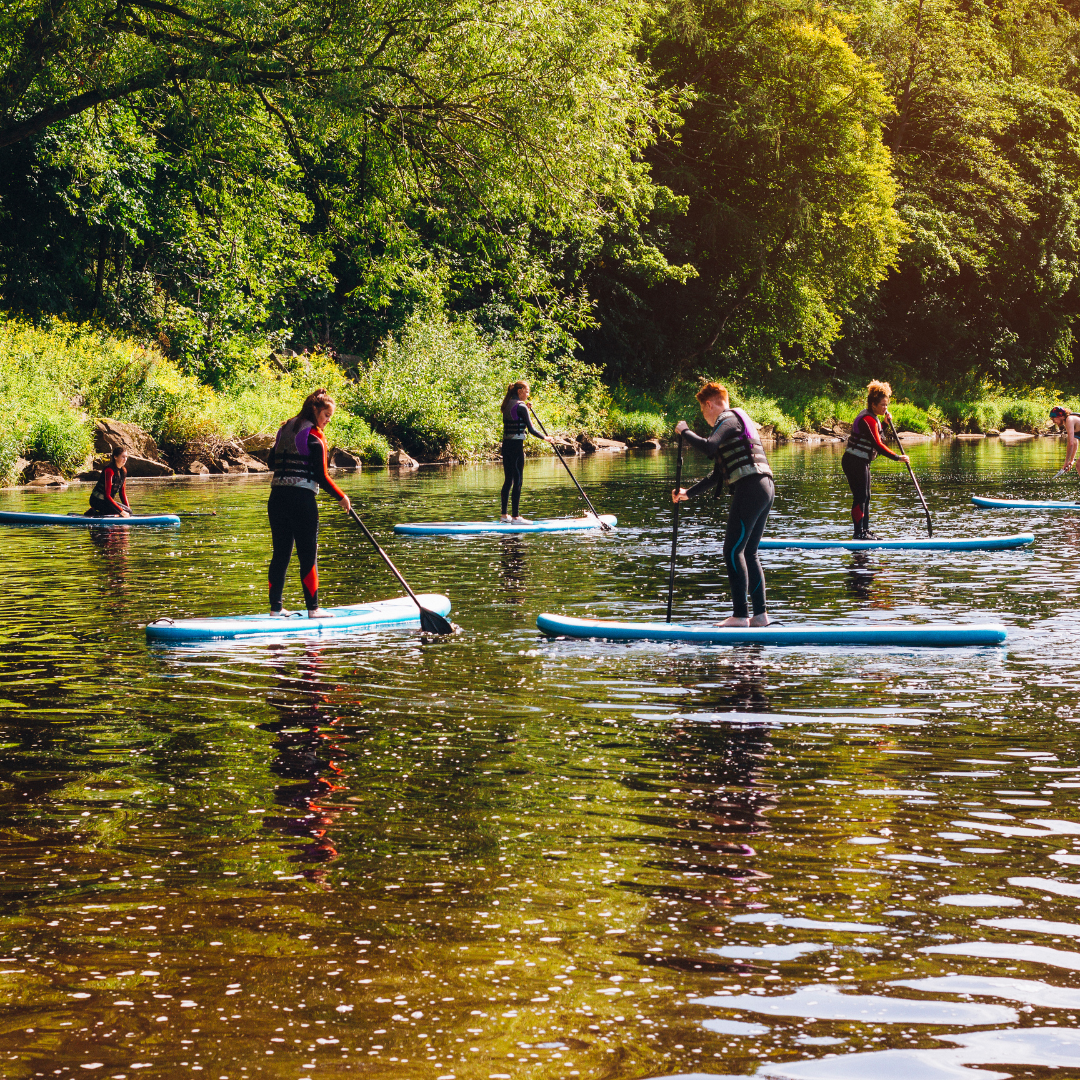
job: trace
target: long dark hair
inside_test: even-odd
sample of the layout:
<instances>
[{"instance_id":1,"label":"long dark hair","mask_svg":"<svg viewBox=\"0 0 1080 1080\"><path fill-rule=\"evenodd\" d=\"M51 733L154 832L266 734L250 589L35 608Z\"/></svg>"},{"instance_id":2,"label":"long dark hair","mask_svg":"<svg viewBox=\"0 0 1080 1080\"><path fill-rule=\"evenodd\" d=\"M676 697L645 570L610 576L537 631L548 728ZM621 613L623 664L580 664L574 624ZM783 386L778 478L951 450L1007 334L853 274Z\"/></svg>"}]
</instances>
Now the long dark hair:
<instances>
[{"instance_id":1,"label":"long dark hair","mask_svg":"<svg viewBox=\"0 0 1080 1080\"><path fill-rule=\"evenodd\" d=\"M331 397L326 389L321 388L314 391L306 397L297 418L298 419L315 425L317 419L315 410L329 406L336 406L336 402Z\"/></svg>"},{"instance_id":2,"label":"long dark hair","mask_svg":"<svg viewBox=\"0 0 1080 1080\"><path fill-rule=\"evenodd\" d=\"M517 380L509 385L501 406L501 411L505 415L510 406L520 400L518 393L519 390L525 390L527 394L530 390L529 384L523 380Z\"/></svg>"}]
</instances>

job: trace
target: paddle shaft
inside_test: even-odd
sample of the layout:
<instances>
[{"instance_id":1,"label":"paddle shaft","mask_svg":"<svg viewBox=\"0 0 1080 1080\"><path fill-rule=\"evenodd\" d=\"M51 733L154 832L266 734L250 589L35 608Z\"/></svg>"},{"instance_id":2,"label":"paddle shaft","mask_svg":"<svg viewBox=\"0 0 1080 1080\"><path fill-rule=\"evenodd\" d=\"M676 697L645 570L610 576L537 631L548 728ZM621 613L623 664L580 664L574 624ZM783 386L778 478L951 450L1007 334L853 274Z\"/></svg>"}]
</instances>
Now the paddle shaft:
<instances>
[{"instance_id":1,"label":"paddle shaft","mask_svg":"<svg viewBox=\"0 0 1080 1080\"><path fill-rule=\"evenodd\" d=\"M599 522L604 531L611 531L611 526L607 523L602 521L587 495L562 456L558 447L553 441L552 446L556 455L587 504L590 510ZM527 405L546 437L548 434L547 429L531 405Z\"/></svg>"},{"instance_id":2,"label":"paddle shaft","mask_svg":"<svg viewBox=\"0 0 1080 1080\"><path fill-rule=\"evenodd\" d=\"M906 464L915 488L923 507L927 522L928 536L932 537L933 526L930 512L928 508L927 504L909 461ZM890 414L886 414L891 432L901 453L903 453L903 447Z\"/></svg>"},{"instance_id":3,"label":"paddle shaft","mask_svg":"<svg viewBox=\"0 0 1080 1080\"><path fill-rule=\"evenodd\" d=\"M672 613L673 597L675 581L680 502L676 500L673 511L673 526L667 607L666 616L666 622L671 623ZM683 463L683 438L680 432L678 439L678 454L675 478L675 490L677 494L681 489L681 475Z\"/></svg>"},{"instance_id":4,"label":"paddle shaft","mask_svg":"<svg viewBox=\"0 0 1080 1080\"><path fill-rule=\"evenodd\" d=\"M348 513L362 529L365 535L383 560L421 612L421 627L428 632L447 634L454 632L452 625L440 615L423 607L418 598L394 564L354 509L350 508Z\"/></svg>"}]
</instances>

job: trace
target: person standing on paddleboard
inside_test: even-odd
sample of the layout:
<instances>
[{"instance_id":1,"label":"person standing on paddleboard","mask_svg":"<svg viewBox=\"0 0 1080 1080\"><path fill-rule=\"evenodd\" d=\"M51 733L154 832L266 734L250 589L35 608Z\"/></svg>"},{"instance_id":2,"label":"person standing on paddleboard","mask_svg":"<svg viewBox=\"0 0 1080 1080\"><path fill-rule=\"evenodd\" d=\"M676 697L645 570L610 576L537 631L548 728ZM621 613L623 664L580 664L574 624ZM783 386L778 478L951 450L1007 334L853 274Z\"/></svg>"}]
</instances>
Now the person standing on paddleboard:
<instances>
[{"instance_id":1,"label":"person standing on paddleboard","mask_svg":"<svg viewBox=\"0 0 1080 1080\"><path fill-rule=\"evenodd\" d=\"M909 462L909 456L895 453L885 445L882 438L879 417L886 417L891 421L888 408L892 390L887 382L871 381L867 389L867 408L858 414L853 423L841 464L850 486L853 500L851 513L855 539L878 539L870 530L871 463L880 452L894 461Z\"/></svg>"},{"instance_id":2,"label":"person standing on paddleboard","mask_svg":"<svg viewBox=\"0 0 1080 1080\"><path fill-rule=\"evenodd\" d=\"M90 496L90 504L85 516L96 517L130 517L132 513L126 494L126 462L129 454L124 448L115 448L112 453L109 463L104 466Z\"/></svg>"},{"instance_id":3,"label":"person standing on paddleboard","mask_svg":"<svg viewBox=\"0 0 1080 1080\"><path fill-rule=\"evenodd\" d=\"M1064 431L1067 437L1066 462L1053 479L1063 476L1075 465L1080 476L1080 462L1077 458L1078 440L1080 440L1080 414L1074 413L1060 406L1056 406L1050 410L1050 418L1060 431Z\"/></svg>"},{"instance_id":4,"label":"person standing on paddleboard","mask_svg":"<svg viewBox=\"0 0 1080 1080\"><path fill-rule=\"evenodd\" d=\"M284 423L279 430L266 464L273 470L272 487L267 506L273 544L273 553L269 568L269 598L271 615L283 617L292 614L283 608L283 593L288 565L295 544L308 618L331 617L318 606L317 546L319 518L316 496L320 488L332 495L347 514L351 508L350 498L335 485L328 472L328 453L324 430L335 412L336 404L325 389L318 389L306 398L299 414Z\"/></svg>"},{"instance_id":5,"label":"person standing on paddleboard","mask_svg":"<svg viewBox=\"0 0 1080 1080\"><path fill-rule=\"evenodd\" d=\"M720 626L767 626L770 621L766 608L765 578L757 549L776 495L773 477L755 424L743 410L730 408L728 391L720 384L709 382L696 394L703 416L712 429L708 439L698 435L682 420L674 428L688 443L715 461L713 473L688 489L680 488L672 492L672 502L685 501L714 488L722 480L729 490L731 499L723 551L733 599L734 614ZM753 612L752 618L747 600L748 593Z\"/></svg>"},{"instance_id":6,"label":"person standing on paddleboard","mask_svg":"<svg viewBox=\"0 0 1080 1080\"><path fill-rule=\"evenodd\" d=\"M552 444L553 438L544 435L533 426L527 403L530 395L530 385L521 379L509 385L501 407L503 425L502 456L504 472L504 483L501 490L501 522L511 522L517 524L531 524L530 520L523 517L519 513L524 467L524 441L527 433ZM512 493L512 517L508 512L508 503Z\"/></svg>"}]
</instances>

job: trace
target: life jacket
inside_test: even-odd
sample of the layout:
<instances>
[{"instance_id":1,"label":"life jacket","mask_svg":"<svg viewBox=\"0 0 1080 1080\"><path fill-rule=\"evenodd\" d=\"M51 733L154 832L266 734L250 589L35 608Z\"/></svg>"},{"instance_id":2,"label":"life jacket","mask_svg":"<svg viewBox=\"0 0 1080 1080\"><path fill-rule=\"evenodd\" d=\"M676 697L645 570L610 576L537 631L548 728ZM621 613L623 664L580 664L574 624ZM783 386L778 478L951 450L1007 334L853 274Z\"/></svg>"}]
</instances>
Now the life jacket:
<instances>
[{"instance_id":1,"label":"life jacket","mask_svg":"<svg viewBox=\"0 0 1080 1080\"><path fill-rule=\"evenodd\" d=\"M318 493L319 485L316 475L317 466L309 449L308 438L315 429L310 421L293 418L282 425L277 434L274 447L274 473L271 486L298 488Z\"/></svg>"},{"instance_id":2,"label":"life jacket","mask_svg":"<svg viewBox=\"0 0 1080 1080\"><path fill-rule=\"evenodd\" d=\"M503 423L503 440L524 440L527 432L527 424L525 412L526 406L520 400L512 402L502 413Z\"/></svg>"},{"instance_id":3,"label":"life jacket","mask_svg":"<svg viewBox=\"0 0 1080 1080\"><path fill-rule=\"evenodd\" d=\"M117 514L116 506L108 500L110 495L116 504L125 505L122 496L126 479L126 469L118 469L110 462L103 469L90 495L90 505L92 509L107 514ZM111 478L111 485L106 482Z\"/></svg>"},{"instance_id":4,"label":"life jacket","mask_svg":"<svg viewBox=\"0 0 1080 1080\"><path fill-rule=\"evenodd\" d=\"M869 431L869 424L862 422L869 417L877 421L877 416L868 409L864 409L854 420L845 451L862 460L873 461L880 452Z\"/></svg>"},{"instance_id":5,"label":"life jacket","mask_svg":"<svg viewBox=\"0 0 1080 1080\"><path fill-rule=\"evenodd\" d=\"M747 476L754 475L772 476L756 425L742 409L733 408L721 413L714 428L714 432L728 415L735 415L742 426L742 432L740 436L720 444L715 466L724 482L728 486Z\"/></svg>"}]
</instances>

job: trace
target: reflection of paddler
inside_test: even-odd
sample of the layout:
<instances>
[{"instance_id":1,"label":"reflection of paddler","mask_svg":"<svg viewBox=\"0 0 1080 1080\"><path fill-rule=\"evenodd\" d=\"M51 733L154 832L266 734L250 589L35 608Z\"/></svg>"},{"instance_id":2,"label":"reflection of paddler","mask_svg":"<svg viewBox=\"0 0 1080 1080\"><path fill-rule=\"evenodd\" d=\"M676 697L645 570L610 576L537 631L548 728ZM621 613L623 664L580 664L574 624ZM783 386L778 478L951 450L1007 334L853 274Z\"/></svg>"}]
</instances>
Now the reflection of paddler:
<instances>
[{"instance_id":1,"label":"reflection of paddler","mask_svg":"<svg viewBox=\"0 0 1080 1080\"><path fill-rule=\"evenodd\" d=\"M852 517L855 539L877 539L869 530L869 517L871 490L870 464L880 453L893 460L909 462L908 455L895 453L883 443L878 417L887 417L891 388L888 383L873 381L867 387L867 406L855 419L841 463L852 492Z\"/></svg>"},{"instance_id":2,"label":"reflection of paddler","mask_svg":"<svg viewBox=\"0 0 1080 1080\"><path fill-rule=\"evenodd\" d=\"M131 516L132 512L126 494L126 471L125 467L128 456L126 449L118 448L113 450L110 460L103 468L90 496L90 505L85 516L96 517Z\"/></svg>"},{"instance_id":3,"label":"reflection of paddler","mask_svg":"<svg viewBox=\"0 0 1080 1080\"><path fill-rule=\"evenodd\" d=\"M271 615L290 615L283 607L283 593L287 569L295 544L308 616L312 618L329 617L319 608L318 595L317 547L319 518L316 495L320 488L334 496L347 514L351 508L349 497L335 485L328 472L328 453L324 430L337 408L326 390L320 388L306 398L299 414L280 427L267 462L274 472L268 506L268 514L273 541L273 554L269 569L269 598Z\"/></svg>"},{"instance_id":4,"label":"reflection of paddler","mask_svg":"<svg viewBox=\"0 0 1080 1080\"><path fill-rule=\"evenodd\" d=\"M770 621L766 611L765 579L757 550L776 494L772 474L755 424L743 410L730 408L728 390L712 381L702 387L697 396L703 416L712 429L707 439L699 436L682 420L675 429L689 444L716 461L712 474L688 489L680 488L672 493L673 502L688 500L715 487L722 481L729 489L731 499L724 545L724 557L732 592L734 614L719 625L734 626L766 626ZM749 617L748 592L753 609L753 618Z\"/></svg>"},{"instance_id":5,"label":"reflection of paddler","mask_svg":"<svg viewBox=\"0 0 1080 1080\"><path fill-rule=\"evenodd\" d=\"M1050 418L1059 430L1067 435L1066 462L1053 479L1068 474L1074 463L1080 476L1080 460L1077 460L1078 439L1080 439L1080 414L1071 412L1060 406L1056 406L1050 410Z\"/></svg>"}]
</instances>

